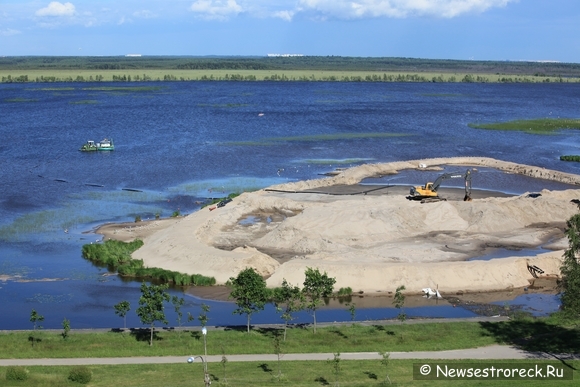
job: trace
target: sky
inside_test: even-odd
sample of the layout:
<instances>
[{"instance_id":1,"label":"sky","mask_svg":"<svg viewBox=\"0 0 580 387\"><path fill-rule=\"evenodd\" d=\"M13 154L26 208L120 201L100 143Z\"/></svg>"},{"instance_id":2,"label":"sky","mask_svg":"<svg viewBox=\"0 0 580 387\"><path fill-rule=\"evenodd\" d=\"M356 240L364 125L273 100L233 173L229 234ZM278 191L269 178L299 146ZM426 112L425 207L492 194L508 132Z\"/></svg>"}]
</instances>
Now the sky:
<instances>
[{"instance_id":1,"label":"sky","mask_svg":"<svg viewBox=\"0 0 580 387\"><path fill-rule=\"evenodd\" d=\"M0 0L0 56L100 56L136 54L146 55L239 56L264 56L270 54L296 54L322 56L391 57L473 60L554 61L580 63L580 0L99 0L41 1L35 0Z\"/></svg>"}]
</instances>

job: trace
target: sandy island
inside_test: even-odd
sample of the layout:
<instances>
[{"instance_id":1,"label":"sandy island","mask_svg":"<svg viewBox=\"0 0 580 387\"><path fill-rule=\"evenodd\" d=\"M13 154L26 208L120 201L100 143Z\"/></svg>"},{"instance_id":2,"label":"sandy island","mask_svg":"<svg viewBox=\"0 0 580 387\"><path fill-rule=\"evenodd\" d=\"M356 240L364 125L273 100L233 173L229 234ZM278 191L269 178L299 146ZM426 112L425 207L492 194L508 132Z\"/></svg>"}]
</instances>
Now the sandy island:
<instances>
[{"instance_id":1,"label":"sandy island","mask_svg":"<svg viewBox=\"0 0 580 387\"><path fill-rule=\"evenodd\" d=\"M285 184L241 195L225 206L211 211L206 208L185 217L144 222L104 225L96 231L107 239L132 240L136 238L144 239L144 246L133 254L133 258L142 259L147 266L215 277L220 285L245 268L252 267L267 279L268 287L279 286L284 278L292 284L301 285L307 267L319 268L337 279L336 288L351 287L355 293L389 293L404 284L409 293L418 293L424 287L438 288L441 293L508 291L529 286L535 279L527 267L533 265L544 271L540 278L558 278L564 248L569 244L563 233L566 220L578 212L578 207L572 200L580 198L580 190L542 191L540 196L531 197L527 194L516 196L487 192L474 192L474 201L464 202L462 190L440 189L440 195L449 200L423 204L405 199L409 188L393 186L362 194L363 188L358 183L365 178L395 174L399 171L424 166L436 170L442 165L491 167L510 173L580 185L580 176L532 166L479 157L457 157L362 165L342 171L331 177ZM481 255L490 248L520 249L541 246L552 251L535 256L467 261L470 257Z\"/></svg>"}]
</instances>

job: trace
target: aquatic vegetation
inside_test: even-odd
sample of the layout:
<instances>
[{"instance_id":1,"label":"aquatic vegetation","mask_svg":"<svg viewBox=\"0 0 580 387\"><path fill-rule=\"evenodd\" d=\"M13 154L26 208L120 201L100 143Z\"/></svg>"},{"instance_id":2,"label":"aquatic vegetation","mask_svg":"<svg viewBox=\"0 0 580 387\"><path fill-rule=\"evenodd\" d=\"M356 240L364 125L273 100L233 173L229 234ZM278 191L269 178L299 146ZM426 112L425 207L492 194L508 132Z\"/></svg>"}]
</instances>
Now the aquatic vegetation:
<instances>
[{"instance_id":1,"label":"aquatic vegetation","mask_svg":"<svg viewBox=\"0 0 580 387\"><path fill-rule=\"evenodd\" d=\"M26 298L27 302L40 303L40 304L55 303L63 303L68 302L73 299L73 294L68 294L54 295L37 293L32 296L34 297Z\"/></svg>"},{"instance_id":2,"label":"aquatic vegetation","mask_svg":"<svg viewBox=\"0 0 580 387\"><path fill-rule=\"evenodd\" d=\"M159 86L103 86L101 87L91 87L83 88L82 90L102 91L111 92L147 92L158 91L163 88Z\"/></svg>"},{"instance_id":3,"label":"aquatic vegetation","mask_svg":"<svg viewBox=\"0 0 580 387\"><path fill-rule=\"evenodd\" d=\"M361 163L374 160L370 158L353 158L351 159L308 159L299 161L302 163L305 163L319 165L348 165Z\"/></svg>"},{"instance_id":4,"label":"aquatic vegetation","mask_svg":"<svg viewBox=\"0 0 580 387\"><path fill-rule=\"evenodd\" d=\"M564 156L560 156L560 160L563 161L567 161L580 162L580 155L562 155Z\"/></svg>"},{"instance_id":5,"label":"aquatic vegetation","mask_svg":"<svg viewBox=\"0 0 580 387\"><path fill-rule=\"evenodd\" d=\"M229 142L228 145L253 145L274 144L282 142L296 142L300 141L305 142L343 140L378 138L388 138L410 136L409 134L401 133L387 133L372 132L368 133L342 133L322 134L286 137L266 138L258 141L236 142Z\"/></svg>"},{"instance_id":6,"label":"aquatic vegetation","mask_svg":"<svg viewBox=\"0 0 580 387\"><path fill-rule=\"evenodd\" d=\"M469 127L478 129L523 131L527 133L542 134L549 134L555 131L563 129L580 129L580 119L558 118L540 118L542 119L520 120L516 120L504 122L490 123L469 123Z\"/></svg>"},{"instance_id":7,"label":"aquatic vegetation","mask_svg":"<svg viewBox=\"0 0 580 387\"><path fill-rule=\"evenodd\" d=\"M197 106L202 107L206 107L225 108L230 108L245 107L249 106L249 104L231 103L226 103L224 104L198 104Z\"/></svg>"},{"instance_id":8,"label":"aquatic vegetation","mask_svg":"<svg viewBox=\"0 0 580 387\"><path fill-rule=\"evenodd\" d=\"M48 87L46 88L33 89L31 90L49 91L73 91L76 89L73 87Z\"/></svg>"},{"instance_id":9,"label":"aquatic vegetation","mask_svg":"<svg viewBox=\"0 0 580 387\"><path fill-rule=\"evenodd\" d=\"M456 98L463 97L465 96L461 94L449 93L424 93L419 95L429 97L450 98Z\"/></svg>"},{"instance_id":10,"label":"aquatic vegetation","mask_svg":"<svg viewBox=\"0 0 580 387\"><path fill-rule=\"evenodd\" d=\"M79 101L74 101L68 102L71 104L96 104L99 102L95 100L81 100Z\"/></svg>"},{"instance_id":11,"label":"aquatic vegetation","mask_svg":"<svg viewBox=\"0 0 580 387\"><path fill-rule=\"evenodd\" d=\"M131 254L142 246L143 242L139 239L129 243L113 240L109 240L101 244L85 244L82 248L82 254L84 258L101 265L105 265L117 271L120 276L142 278L148 278L158 280L164 283L174 283L175 285L182 286L192 285L197 286L208 286L215 285L215 278L211 277L207 277L197 274L191 275L163 269L155 268L145 268L142 260L131 259Z\"/></svg>"},{"instance_id":12,"label":"aquatic vegetation","mask_svg":"<svg viewBox=\"0 0 580 387\"><path fill-rule=\"evenodd\" d=\"M4 99L4 102L20 103L33 102L38 102L38 99L34 99L18 98L10 98L8 99Z\"/></svg>"}]
</instances>

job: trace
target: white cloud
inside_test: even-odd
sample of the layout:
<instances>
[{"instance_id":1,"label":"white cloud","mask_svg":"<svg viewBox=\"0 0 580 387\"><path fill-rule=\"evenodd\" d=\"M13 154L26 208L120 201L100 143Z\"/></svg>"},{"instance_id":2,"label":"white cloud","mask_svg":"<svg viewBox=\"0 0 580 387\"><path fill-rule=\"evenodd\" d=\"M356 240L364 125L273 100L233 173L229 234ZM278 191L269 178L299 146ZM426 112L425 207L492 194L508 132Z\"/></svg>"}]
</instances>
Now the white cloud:
<instances>
[{"instance_id":1,"label":"white cloud","mask_svg":"<svg viewBox=\"0 0 580 387\"><path fill-rule=\"evenodd\" d=\"M272 15L273 17L282 19L287 21L291 21L295 13L295 11L284 10L282 11L278 11L273 13Z\"/></svg>"},{"instance_id":2,"label":"white cloud","mask_svg":"<svg viewBox=\"0 0 580 387\"><path fill-rule=\"evenodd\" d=\"M51 2L47 7L40 9L35 12L36 16L74 16L75 12L75 6L69 2L65 3L55 2Z\"/></svg>"},{"instance_id":3,"label":"white cloud","mask_svg":"<svg viewBox=\"0 0 580 387\"><path fill-rule=\"evenodd\" d=\"M371 17L393 17L400 18L412 16L432 16L450 18L458 16L465 13L474 12L482 12L494 7L504 7L509 3L519 0L299 0L299 3L307 10L313 11L322 15L348 19Z\"/></svg>"},{"instance_id":4,"label":"white cloud","mask_svg":"<svg viewBox=\"0 0 580 387\"><path fill-rule=\"evenodd\" d=\"M137 11L133 13L133 16L139 18L149 19L157 17L154 13L148 10L140 10L142 11Z\"/></svg>"},{"instance_id":5,"label":"white cloud","mask_svg":"<svg viewBox=\"0 0 580 387\"><path fill-rule=\"evenodd\" d=\"M8 28L1 30L0 31L0 36L11 36L16 35L21 33L21 31Z\"/></svg>"},{"instance_id":6,"label":"white cloud","mask_svg":"<svg viewBox=\"0 0 580 387\"><path fill-rule=\"evenodd\" d=\"M206 19L223 20L227 20L230 16L234 16L242 12L242 7L234 0L198 0L191 5L190 10L197 13L201 17Z\"/></svg>"}]
</instances>

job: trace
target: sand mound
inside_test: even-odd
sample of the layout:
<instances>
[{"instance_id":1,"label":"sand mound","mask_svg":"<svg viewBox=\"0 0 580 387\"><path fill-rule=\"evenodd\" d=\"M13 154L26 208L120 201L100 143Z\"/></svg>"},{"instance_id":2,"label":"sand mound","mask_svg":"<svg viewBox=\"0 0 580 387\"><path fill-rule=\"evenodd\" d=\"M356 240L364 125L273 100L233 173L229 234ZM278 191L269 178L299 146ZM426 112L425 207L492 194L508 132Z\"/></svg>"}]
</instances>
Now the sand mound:
<instances>
[{"instance_id":1,"label":"sand mound","mask_svg":"<svg viewBox=\"0 0 580 387\"><path fill-rule=\"evenodd\" d=\"M212 211L201 210L147 236L143 247L134 253L134 258L143 259L146 265L191 273L199 273L215 277L218 283L223 283L246 267L253 267L266 278L269 286L279 286L284 278L294 284L302 284L306 267L317 267L337 279L337 286L365 292L392 291L399 285L405 285L409 291L418 291L424 287L439 287L441 292L497 290L525 286L532 277L527 268L528 263L538 266L548 275L558 276L562 250L531 257L494 259L490 261L466 261L467 258L483 254L489 248L513 249L537 246L551 240L551 246L561 248L567 246L562 230L566 220L579 210L571 200L580 197L579 190L552 192L543 190L540 197L492 197L470 201L446 201L424 204L406 199L404 195L369 195L343 196L300 193L296 191L343 184L355 184L366 177L389 174L405 168L416 168L420 164L435 166L442 164L467 165L484 165L508 171L579 184L580 176L483 158L452 158L365 165L347 170L334 177L281 185L271 188L278 191L265 190L241 195L226 206ZM251 216L257 221L239 222Z\"/></svg>"}]
</instances>

